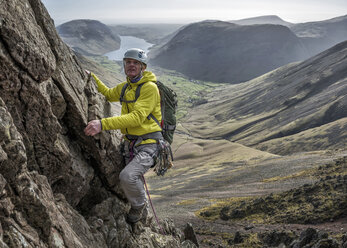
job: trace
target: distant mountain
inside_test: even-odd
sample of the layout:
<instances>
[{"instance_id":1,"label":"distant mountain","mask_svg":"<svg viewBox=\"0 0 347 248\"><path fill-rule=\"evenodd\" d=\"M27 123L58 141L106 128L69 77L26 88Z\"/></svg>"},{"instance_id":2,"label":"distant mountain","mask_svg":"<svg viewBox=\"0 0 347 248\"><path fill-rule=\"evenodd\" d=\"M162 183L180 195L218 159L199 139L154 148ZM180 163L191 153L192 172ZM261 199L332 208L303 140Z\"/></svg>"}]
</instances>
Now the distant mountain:
<instances>
[{"instance_id":1,"label":"distant mountain","mask_svg":"<svg viewBox=\"0 0 347 248\"><path fill-rule=\"evenodd\" d=\"M109 27L115 35L126 36L132 36L143 39L150 43L154 44L158 44L162 42L162 39L174 32L182 26L184 26L181 24L126 24L122 25L109 25Z\"/></svg>"},{"instance_id":2,"label":"distant mountain","mask_svg":"<svg viewBox=\"0 0 347 248\"><path fill-rule=\"evenodd\" d=\"M265 16L262 16L249 18L237 20L232 20L228 22L234 23L240 25L247 25L262 24L266 24L283 25L289 27L293 25L293 23L287 22L275 15L269 15Z\"/></svg>"},{"instance_id":3,"label":"distant mountain","mask_svg":"<svg viewBox=\"0 0 347 248\"><path fill-rule=\"evenodd\" d=\"M347 133L347 40L303 62L290 64L268 73L243 84L226 86L214 91L207 96L208 102L196 107L191 111L189 120L183 125L191 131L193 136L201 138L225 139L277 154L288 154L296 152L330 149L345 149Z\"/></svg>"},{"instance_id":4,"label":"distant mountain","mask_svg":"<svg viewBox=\"0 0 347 248\"><path fill-rule=\"evenodd\" d=\"M306 47L310 55L313 56L335 45L340 42L347 40L347 15L334 18L322 21L313 22L301 23L296 24L284 21L280 17L273 15L267 16L262 16L238 20L234 20L229 22L241 25L268 24L274 24L283 25L288 27L302 40Z\"/></svg>"},{"instance_id":5,"label":"distant mountain","mask_svg":"<svg viewBox=\"0 0 347 248\"><path fill-rule=\"evenodd\" d=\"M290 28L296 35L302 39L304 43L311 55L314 55L331 47L335 45L340 42L347 40L347 15L323 21L316 22L312 22L296 24L290 27Z\"/></svg>"},{"instance_id":6,"label":"distant mountain","mask_svg":"<svg viewBox=\"0 0 347 248\"><path fill-rule=\"evenodd\" d=\"M291 62L301 60L309 55L300 40L286 27L278 25L264 25L242 26L227 22L215 21L206 21L188 25L177 33L169 42L152 52L150 62L155 65L178 71L196 79L217 82L239 83L253 78L278 67Z\"/></svg>"},{"instance_id":7,"label":"distant mountain","mask_svg":"<svg viewBox=\"0 0 347 248\"><path fill-rule=\"evenodd\" d=\"M116 34L112 33L109 27L102 23L98 21L94 20L75 20L62 24L56 28L63 41L76 51L84 55L102 55L106 53L120 48L120 38Z\"/></svg>"}]
</instances>

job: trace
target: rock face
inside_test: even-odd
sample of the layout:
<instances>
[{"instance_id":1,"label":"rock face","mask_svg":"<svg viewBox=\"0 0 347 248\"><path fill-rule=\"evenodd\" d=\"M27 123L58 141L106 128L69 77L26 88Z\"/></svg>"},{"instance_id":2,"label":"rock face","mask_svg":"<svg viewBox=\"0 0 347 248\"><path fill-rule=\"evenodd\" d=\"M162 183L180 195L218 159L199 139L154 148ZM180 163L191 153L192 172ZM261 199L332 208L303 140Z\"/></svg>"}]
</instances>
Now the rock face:
<instances>
[{"instance_id":1,"label":"rock face","mask_svg":"<svg viewBox=\"0 0 347 248\"><path fill-rule=\"evenodd\" d=\"M74 20L58 26L57 29L60 35L64 42L65 42L76 51L77 51L85 55L102 55L108 52L119 49L121 40L119 36L111 31L109 27L102 23L98 21L94 20Z\"/></svg>"},{"instance_id":2,"label":"rock face","mask_svg":"<svg viewBox=\"0 0 347 248\"><path fill-rule=\"evenodd\" d=\"M306 50L300 40L286 27L279 25L265 25L242 26L226 22L216 21L211 21L192 24L186 27L179 32L166 44L152 53L150 62L156 65L169 69L173 69L193 78L203 80L215 82L238 83L246 81L263 74L285 64L308 57Z\"/></svg>"},{"instance_id":3,"label":"rock face","mask_svg":"<svg viewBox=\"0 0 347 248\"><path fill-rule=\"evenodd\" d=\"M87 80L77 58L65 44L60 40L53 23L42 3L38 0L9 0L1 2L0 15L0 195L0 247L142 247L178 247L180 243L180 233L168 222L163 223L166 233L173 234L166 236L159 234L158 227L154 226L151 221L141 226L143 232L135 234L125 220L125 214L129 207L118 185L118 175L123 165L119 149L119 132L105 132L93 138L84 135L83 130L89 120L111 115L110 106L97 92L93 83Z\"/></svg>"}]
</instances>

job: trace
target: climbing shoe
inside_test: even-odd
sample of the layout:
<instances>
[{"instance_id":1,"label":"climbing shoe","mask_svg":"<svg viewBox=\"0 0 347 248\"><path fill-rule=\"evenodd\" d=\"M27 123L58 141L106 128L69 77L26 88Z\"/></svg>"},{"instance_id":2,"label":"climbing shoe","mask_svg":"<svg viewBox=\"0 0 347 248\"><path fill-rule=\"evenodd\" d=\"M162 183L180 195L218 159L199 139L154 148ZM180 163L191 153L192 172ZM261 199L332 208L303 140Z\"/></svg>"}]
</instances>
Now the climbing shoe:
<instances>
[{"instance_id":1,"label":"climbing shoe","mask_svg":"<svg viewBox=\"0 0 347 248\"><path fill-rule=\"evenodd\" d=\"M127 221L131 223L135 223L139 221L143 218L143 212L146 211L146 204L144 204L144 205L137 208L131 207L131 208L127 216Z\"/></svg>"}]
</instances>

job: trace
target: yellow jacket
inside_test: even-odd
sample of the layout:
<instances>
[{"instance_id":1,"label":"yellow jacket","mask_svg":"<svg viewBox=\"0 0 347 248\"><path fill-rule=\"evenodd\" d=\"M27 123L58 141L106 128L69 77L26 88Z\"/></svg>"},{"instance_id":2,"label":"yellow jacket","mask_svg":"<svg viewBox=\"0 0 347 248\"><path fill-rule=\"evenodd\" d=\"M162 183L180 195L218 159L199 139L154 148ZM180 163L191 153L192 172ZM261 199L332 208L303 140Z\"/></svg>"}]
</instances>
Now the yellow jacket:
<instances>
[{"instance_id":1,"label":"yellow jacket","mask_svg":"<svg viewBox=\"0 0 347 248\"><path fill-rule=\"evenodd\" d=\"M136 102L132 103L122 102L121 116L115 116L102 119L102 130L120 129L123 134L127 134L140 136L146 134L161 131L159 126L152 118L148 119L147 117L152 113L160 123L162 118L161 114L160 97L159 91L156 84L156 77L152 72L144 71L141 80L135 83L131 83L128 79L128 86L124 96L124 100L134 100L136 89L139 84L146 82L141 88L139 97ZM108 88L95 74L91 73L97 84L99 92L105 96L108 101L113 102L119 101L121 92L123 87L127 82L122 83L113 88ZM153 143L156 141L150 139L142 142L141 144L149 143Z\"/></svg>"}]
</instances>

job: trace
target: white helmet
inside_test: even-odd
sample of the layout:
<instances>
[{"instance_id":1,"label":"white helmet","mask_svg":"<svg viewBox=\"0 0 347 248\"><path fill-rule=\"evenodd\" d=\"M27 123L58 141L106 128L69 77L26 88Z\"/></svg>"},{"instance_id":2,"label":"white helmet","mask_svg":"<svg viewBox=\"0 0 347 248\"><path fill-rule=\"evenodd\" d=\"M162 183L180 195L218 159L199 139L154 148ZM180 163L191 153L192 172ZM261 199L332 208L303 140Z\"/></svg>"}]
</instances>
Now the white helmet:
<instances>
[{"instance_id":1,"label":"white helmet","mask_svg":"<svg viewBox=\"0 0 347 248\"><path fill-rule=\"evenodd\" d=\"M146 65L147 67L147 55L143 50L136 48L131 48L126 51L124 55L123 60L124 62L124 59L128 59L127 58L136 60Z\"/></svg>"}]
</instances>

